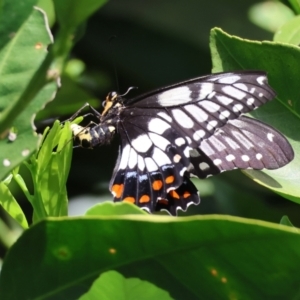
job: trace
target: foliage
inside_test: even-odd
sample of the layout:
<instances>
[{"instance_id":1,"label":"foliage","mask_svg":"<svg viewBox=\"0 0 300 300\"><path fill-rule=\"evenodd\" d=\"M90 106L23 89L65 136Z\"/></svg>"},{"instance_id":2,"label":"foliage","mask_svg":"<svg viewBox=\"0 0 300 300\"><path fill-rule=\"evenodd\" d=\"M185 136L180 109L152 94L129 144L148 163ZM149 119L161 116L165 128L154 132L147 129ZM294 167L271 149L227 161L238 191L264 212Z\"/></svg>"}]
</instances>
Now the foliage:
<instances>
[{"instance_id":1,"label":"foliage","mask_svg":"<svg viewBox=\"0 0 300 300\"><path fill-rule=\"evenodd\" d=\"M90 80L82 75L85 67L79 60L68 58L76 41L83 35L86 19L104 4L105 0L66 1L52 0L30 1L4 0L1 13L12 18L0 18L0 112L0 161L3 166L0 171L0 204L6 211L25 231L19 231L20 238L12 235L9 227L0 219L0 241L9 249L4 259L0 280L0 299L7 299L210 299L251 299L296 298L299 294L298 273L300 256L300 234L285 215L279 224L256 220L219 215L180 217L150 215L129 204L99 204L91 208L81 217L67 217L67 196L66 185L72 157L72 139L69 122L62 123L55 121L51 129L47 128L42 137L36 134L33 122L37 113L53 98L62 80L62 90L39 118L45 118L57 113L66 114L73 113L81 100L97 103L90 92L98 79L105 87L107 80L103 74L98 73ZM268 18L262 17L256 23L275 32L274 41L252 41L230 35L218 28L211 29L210 46L214 72L241 69L261 69L267 71L270 83L278 95L275 101L252 115L274 126L287 136L295 152L295 160L280 170L264 172L245 171L253 180L296 203L300 203L299 187L299 120L298 87L300 52L299 17L300 7L297 1L290 0L290 8L283 11L281 28L275 28L263 22L271 22L272 11ZM12 187L16 182L33 208L32 221L24 213ZM34 5L45 8L52 24L58 24L53 42L45 13ZM215 193L229 195L228 191L219 184ZM264 16L268 11L257 5L256 10ZM21 170L27 170L30 176L24 176ZM81 117L73 122L81 122ZM212 193L213 187L206 192ZM63 98L71 99L68 103Z\"/></svg>"}]
</instances>

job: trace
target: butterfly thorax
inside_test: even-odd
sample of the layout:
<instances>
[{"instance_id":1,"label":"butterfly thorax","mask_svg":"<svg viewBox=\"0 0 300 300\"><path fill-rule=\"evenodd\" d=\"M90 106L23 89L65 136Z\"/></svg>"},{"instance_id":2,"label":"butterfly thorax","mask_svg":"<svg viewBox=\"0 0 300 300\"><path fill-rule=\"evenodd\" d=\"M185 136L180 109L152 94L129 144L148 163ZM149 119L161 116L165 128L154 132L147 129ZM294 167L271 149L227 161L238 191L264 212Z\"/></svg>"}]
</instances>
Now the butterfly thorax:
<instances>
[{"instance_id":1,"label":"butterfly thorax","mask_svg":"<svg viewBox=\"0 0 300 300\"><path fill-rule=\"evenodd\" d=\"M75 141L78 146L91 149L100 146L104 144L109 144L113 138L114 134L115 134L120 112L124 109L123 101L122 97L115 92L110 92L103 103L104 111L99 115L99 123L91 122L85 127L76 124L72 124L71 127Z\"/></svg>"}]
</instances>

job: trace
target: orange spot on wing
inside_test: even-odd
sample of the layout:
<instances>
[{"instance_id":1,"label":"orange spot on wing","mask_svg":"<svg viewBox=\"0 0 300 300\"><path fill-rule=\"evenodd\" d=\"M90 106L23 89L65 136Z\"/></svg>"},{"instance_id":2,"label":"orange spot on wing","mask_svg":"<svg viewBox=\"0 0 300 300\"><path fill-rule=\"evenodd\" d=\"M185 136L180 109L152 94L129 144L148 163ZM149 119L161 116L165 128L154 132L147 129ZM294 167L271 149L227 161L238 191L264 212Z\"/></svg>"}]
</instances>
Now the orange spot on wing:
<instances>
[{"instance_id":1,"label":"orange spot on wing","mask_svg":"<svg viewBox=\"0 0 300 300\"><path fill-rule=\"evenodd\" d=\"M163 185L163 182L160 180L155 180L152 184L152 186L153 190L157 190L156 191L161 189Z\"/></svg>"},{"instance_id":2,"label":"orange spot on wing","mask_svg":"<svg viewBox=\"0 0 300 300\"><path fill-rule=\"evenodd\" d=\"M140 203L146 203L150 201L150 197L147 195L143 195L139 200Z\"/></svg>"},{"instance_id":3,"label":"orange spot on wing","mask_svg":"<svg viewBox=\"0 0 300 300\"><path fill-rule=\"evenodd\" d=\"M127 197L122 200L126 202L133 203L134 205L135 201L135 198L133 197Z\"/></svg>"},{"instance_id":4,"label":"orange spot on wing","mask_svg":"<svg viewBox=\"0 0 300 300\"><path fill-rule=\"evenodd\" d=\"M183 194L183 197L186 198L190 197L192 195L187 191L186 190Z\"/></svg>"},{"instance_id":5,"label":"orange spot on wing","mask_svg":"<svg viewBox=\"0 0 300 300\"><path fill-rule=\"evenodd\" d=\"M112 191L113 195L117 198L120 198L123 192L124 186L124 184L116 184L112 186Z\"/></svg>"},{"instance_id":6,"label":"orange spot on wing","mask_svg":"<svg viewBox=\"0 0 300 300\"><path fill-rule=\"evenodd\" d=\"M168 194L172 195L170 196L177 199L180 199L180 197L176 191L175 190L171 190L173 191L169 191L171 192Z\"/></svg>"},{"instance_id":7,"label":"orange spot on wing","mask_svg":"<svg viewBox=\"0 0 300 300\"><path fill-rule=\"evenodd\" d=\"M171 175L172 176L168 176L165 181L167 184L173 183L175 179L175 177Z\"/></svg>"}]
</instances>

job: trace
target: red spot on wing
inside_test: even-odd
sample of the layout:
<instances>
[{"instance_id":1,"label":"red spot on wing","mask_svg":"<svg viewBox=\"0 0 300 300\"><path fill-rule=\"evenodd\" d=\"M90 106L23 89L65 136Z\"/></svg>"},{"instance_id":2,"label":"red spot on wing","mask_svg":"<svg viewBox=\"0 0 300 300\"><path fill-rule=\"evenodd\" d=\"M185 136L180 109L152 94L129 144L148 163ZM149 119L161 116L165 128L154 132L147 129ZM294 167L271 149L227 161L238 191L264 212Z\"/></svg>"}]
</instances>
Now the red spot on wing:
<instances>
[{"instance_id":1,"label":"red spot on wing","mask_svg":"<svg viewBox=\"0 0 300 300\"><path fill-rule=\"evenodd\" d=\"M167 206L169 202L167 202L169 201L165 199L161 199L157 201L157 203L163 205Z\"/></svg>"}]
</instances>

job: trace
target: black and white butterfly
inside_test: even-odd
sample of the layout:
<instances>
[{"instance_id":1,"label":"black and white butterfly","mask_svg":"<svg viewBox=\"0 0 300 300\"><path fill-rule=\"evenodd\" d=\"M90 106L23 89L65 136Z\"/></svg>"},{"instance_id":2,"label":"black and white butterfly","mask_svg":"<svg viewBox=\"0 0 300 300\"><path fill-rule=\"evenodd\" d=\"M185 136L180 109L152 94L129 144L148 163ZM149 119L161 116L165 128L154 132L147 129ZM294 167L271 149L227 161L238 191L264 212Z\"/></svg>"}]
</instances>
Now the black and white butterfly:
<instances>
[{"instance_id":1,"label":"black and white butterfly","mask_svg":"<svg viewBox=\"0 0 300 300\"><path fill-rule=\"evenodd\" d=\"M257 120L241 115L255 109L274 98L276 94L268 84L266 74L260 71L237 71L239 72L220 73L193 79L159 89L136 98L128 100L114 92L109 93L104 104L104 109L101 114L91 107L92 114L99 118L97 122L85 127L73 124L72 129L74 136L82 147L93 148L110 142L116 132L121 136L121 145L118 160L109 186L115 201L128 201L150 212L165 210L173 215L177 214L178 209L185 211L189 205L199 203L200 199L196 188L188 177L193 176L203 178L236 168L249 169L277 169L289 163L294 157L293 149L286 138L275 129Z\"/></svg>"}]
</instances>

